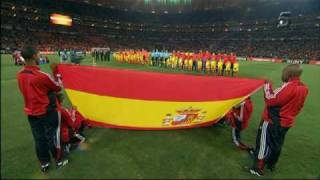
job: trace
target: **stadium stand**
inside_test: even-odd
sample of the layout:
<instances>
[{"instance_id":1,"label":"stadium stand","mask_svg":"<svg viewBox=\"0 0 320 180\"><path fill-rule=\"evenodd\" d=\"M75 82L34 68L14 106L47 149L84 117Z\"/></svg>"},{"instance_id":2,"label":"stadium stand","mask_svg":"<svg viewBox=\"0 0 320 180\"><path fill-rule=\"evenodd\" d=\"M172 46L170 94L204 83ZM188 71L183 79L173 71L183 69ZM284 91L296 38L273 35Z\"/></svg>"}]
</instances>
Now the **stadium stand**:
<instances>
[{"instance_id":1,"label":"stadium stand","mask_svg":"<svg viewBox=\"0 0 320 180\"><path fill-rule=\"evenodd\" d=\"M90 6L97 6L84 3L73 3L69 1L54 2L34 0L31 7L30 1L5 0L1 4L1 16L2 20L1 31L1 51L19 49L26 41L34 43L40 50L53 51L60 49L82 49L89 50L93 47L109 47L114 50L129 48L134 49L146 49L151 50L155 48L162 49L187 51L212 50L216 52L229 53L233 52L239 56L250 57L264 57L268 58L275 57L289 59L320 60L320 23L319 14L311 9L298 15L292 19L292 24L289 28L280 29L276 27L277 19L274 14L274 18L264 16L255 15L256 20L249 16L243 17L236 16L241 12L229 12L232 10L212 11L212 14L220 12L220 16L204 16L201 12L193 11L182 17L176 14L155 15L145 12L135 12L105 7L96 8L96 11L90 11ZM62 11L73 17L73 27L65 27L53 25L48 26L50 13ZM177 25L173 22L182 22Z\"/></svg>"}]
</instances>

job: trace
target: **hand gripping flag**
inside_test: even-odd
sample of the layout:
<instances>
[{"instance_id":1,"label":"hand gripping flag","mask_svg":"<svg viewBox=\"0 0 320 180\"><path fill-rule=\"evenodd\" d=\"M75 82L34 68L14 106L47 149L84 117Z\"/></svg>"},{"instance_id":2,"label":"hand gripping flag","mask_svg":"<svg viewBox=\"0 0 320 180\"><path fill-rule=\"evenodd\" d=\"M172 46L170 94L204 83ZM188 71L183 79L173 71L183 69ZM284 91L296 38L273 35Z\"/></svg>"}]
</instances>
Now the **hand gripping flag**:
<instances>
[{"instance_id":1,"label":"hand gripping flag","mask_svg":"<svg viewBox=\"0 0 320 180\"><path fill-rule=\"evenodd\" d=\"M57 71L63 76L63 83L66 92L72 104L77 107L79 111L95 125L113 128L117 128L143 130L165 130L191 128L206 126L216 123L221 118L234 106L238 104L262 86L264 81L255 79L199 76L180 74L168 74L152 72L106 68L60 64Z\"/></svg>"}]
</instances>

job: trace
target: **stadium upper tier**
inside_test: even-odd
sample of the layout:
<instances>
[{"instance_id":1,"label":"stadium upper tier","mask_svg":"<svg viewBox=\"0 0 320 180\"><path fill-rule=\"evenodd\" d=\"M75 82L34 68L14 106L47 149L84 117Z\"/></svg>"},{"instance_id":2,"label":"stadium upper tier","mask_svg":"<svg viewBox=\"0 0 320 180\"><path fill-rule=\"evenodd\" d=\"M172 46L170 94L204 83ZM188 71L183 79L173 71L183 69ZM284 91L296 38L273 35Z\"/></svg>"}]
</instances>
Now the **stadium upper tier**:
<instances>
[{"instance_id":1,"label":"stadium upper tier","mask_svg":"<svg viewBox=\"0 0 320 180\"><path fill-rule=\"evenodd\" d=\"M183 50L212 50L229 53L234 52L241 56L285 57L299 59L303 58L314 59L320 59L320 32L320 20L319 7L304 7L300 12L306 13L293 16L292 24L289 28L277 29L277 14L268 18L257 15L255 20L252 15L236 18L239 12L232 13L228 10L222 11L218 19L213 14L218 12L200 12L178 15L157 15L133 12L128 12L80 3L74 3L62 1L43 1L33 0L32 4L25 0L20 1L4 0L1 4L1 36L2 48L19 48L26 42L32 42L42 49L54 50L64 48L85 48L109 46L114 49L129 48L141 48L152 49L156 47L161 48ZM49 15L56 12L70 15L73 19L73 25L69 27L57 26L49 23ZM94 8L94 11L89 12L88 8ZM306 8L311 11L304 12ZM101 10L105 10L103 15Z\"/></svg>"}]
</instances>

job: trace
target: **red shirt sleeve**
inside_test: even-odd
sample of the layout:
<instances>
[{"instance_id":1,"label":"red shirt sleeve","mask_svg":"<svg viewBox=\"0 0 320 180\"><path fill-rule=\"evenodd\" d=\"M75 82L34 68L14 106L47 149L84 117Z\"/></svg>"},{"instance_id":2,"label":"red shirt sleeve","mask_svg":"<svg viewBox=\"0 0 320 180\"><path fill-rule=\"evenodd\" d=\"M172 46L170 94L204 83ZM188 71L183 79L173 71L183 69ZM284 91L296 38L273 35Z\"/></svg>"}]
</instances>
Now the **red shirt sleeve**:
<instances>
[{"instance_id":1,"label":"red shirt sleeve","mask_svg":"<svg viewBox=\"0 0 320 180\"><path fill-rule=\"evenodd\" d=\"M44 74L43 79L43 83L46 88L48 88L49 92L50 91L58 92L61 91L61 85L52 78L49 74L43 73Z\"/></svg>"}]
</instances>

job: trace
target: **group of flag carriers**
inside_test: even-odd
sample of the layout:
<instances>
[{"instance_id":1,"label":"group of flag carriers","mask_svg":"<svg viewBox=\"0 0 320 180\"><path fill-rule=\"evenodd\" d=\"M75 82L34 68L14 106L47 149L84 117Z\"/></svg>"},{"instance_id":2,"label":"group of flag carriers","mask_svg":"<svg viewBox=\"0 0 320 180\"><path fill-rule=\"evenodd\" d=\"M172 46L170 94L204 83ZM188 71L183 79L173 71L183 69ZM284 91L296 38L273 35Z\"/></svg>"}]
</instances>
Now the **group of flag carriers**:
<instances>
[{"instance_id":1,"label":"group of flag carriers","mask_svg":"<svg viewBox=\"0 0 320 180\"><path fill-rule=\"evenodd\" d=\"M190 52L186 52L174 51L170 53L167 51L154 51L150 52L143 50L128 50L115 52L113 55L114 59L119 62L123 62L133 64L151 65L154 66L193 71L206 73L210 74L232 76L237 76L239 71L239 64L236 57L233 53L229 54L224 54L218 53L218 54L207 52L209 51L196 53Z\"/></svg>"}]
</instances>

